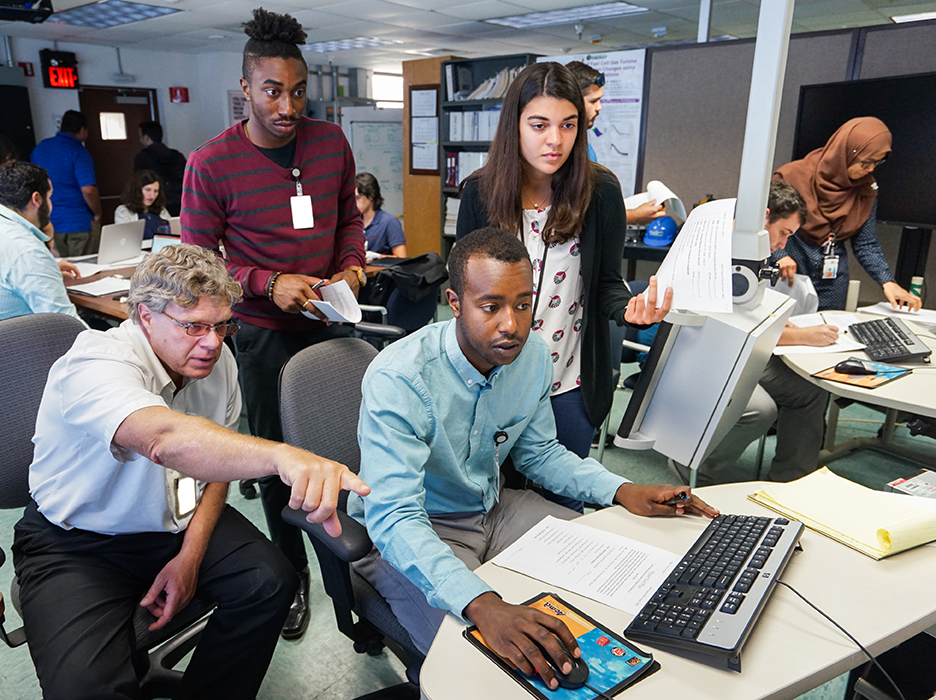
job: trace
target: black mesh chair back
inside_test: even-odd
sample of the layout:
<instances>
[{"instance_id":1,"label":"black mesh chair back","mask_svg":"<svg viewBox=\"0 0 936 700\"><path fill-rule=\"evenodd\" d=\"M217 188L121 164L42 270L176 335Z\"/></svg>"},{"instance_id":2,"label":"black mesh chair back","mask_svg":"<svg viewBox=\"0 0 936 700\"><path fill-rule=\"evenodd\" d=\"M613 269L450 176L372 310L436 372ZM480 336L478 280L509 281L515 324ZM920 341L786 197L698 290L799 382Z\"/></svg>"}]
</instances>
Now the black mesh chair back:
<instances>
[{"instance_id":1,"label":"black mesh chair back","mask_svg":"<svg viewBox=\"0 0 936 700\"><path fill-rule=\"evenodd\" d=\"M280 378L280 409L284 440L288 443L341 463L356 473L360 471L360 452L357 439L357 428L362 397L362 382L366 369L378 352L368 342L357 338L340 338L316 344L296 354L283 368ZM422 657L382 596L348 565L370 552L372 546L364 528L342 512L342 536L330 539L319 525L311 525L304 520L304 513L286 507L283 518L308 532L318 559L326 592L333 600L337 627L353 641L356 652L377 655L385 644L403 661L409 678L415 682ZM386 691L388 697L418 697L418 691L411 686L398 686ZM343 491L339 506L341 511L346 511L347 493Z\"/></svg>"},{"instance_id":2,"label":"black mesh chair back","mask_svg":"<svg viewBox=\"0 0 936 700\"><path fill-rule=\"evenodd\" d=\"M51 366L70 348L78 334L86 329L82 323L69 315L49 313L21 316L0 321L0 414L4 417L3 438L0 442L0 509L22 508L29 504L28 471L33 455L32 439L39 405Z\"/></svg>"}]
</instances>

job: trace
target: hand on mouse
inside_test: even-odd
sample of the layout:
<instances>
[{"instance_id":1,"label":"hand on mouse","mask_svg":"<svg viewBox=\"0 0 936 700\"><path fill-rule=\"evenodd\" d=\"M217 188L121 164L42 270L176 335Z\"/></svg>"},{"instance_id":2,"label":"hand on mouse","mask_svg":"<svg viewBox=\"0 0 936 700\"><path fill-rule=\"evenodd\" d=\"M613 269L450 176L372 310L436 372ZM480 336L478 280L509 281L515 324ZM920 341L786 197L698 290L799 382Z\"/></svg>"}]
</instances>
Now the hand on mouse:
<instances>
[{"instance_id":1,"label":"hand on mouse","mask_svg":"<svg viewBox=\"0 0 936 700\"><path fill-rule=\"evenodd\" d=\"M581 652L572 633L562 621L532 608L507 603L492 592L487 592L473 599L464 610L464 616L475 624L489 647L511 665L529 676L537 671L549 688L558 689L558 681L542 653L540 647L552 657L557 667L565 674L573 669L560 642L577 658L581 657Z\"/></svg>"}]
</instances>

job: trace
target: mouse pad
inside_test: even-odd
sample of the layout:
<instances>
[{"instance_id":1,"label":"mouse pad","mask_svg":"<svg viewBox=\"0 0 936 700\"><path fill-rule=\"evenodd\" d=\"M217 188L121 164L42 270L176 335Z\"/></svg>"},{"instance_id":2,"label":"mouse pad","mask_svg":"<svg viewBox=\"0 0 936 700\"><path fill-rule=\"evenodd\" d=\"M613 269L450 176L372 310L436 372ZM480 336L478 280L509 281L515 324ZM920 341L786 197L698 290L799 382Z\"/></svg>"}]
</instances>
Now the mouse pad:
<instances>
[{"instance_id":1,"label":"mouse pad","mask_svg":"<svg viewBox=\"0 0 936 700\"><path fill-rule=\"evenodd\" d=\"M468 627L462 635L484 653L535 697L545 700L590 700L599 696L587 686L608 695L613 695L641 679L650 675L659 669L660 665L650 654L639 649L618 635L603 627L595 620L566 602L553 593L542 593L523 604L561 619L575 636L589 670L587 685L575 690L560 688L552 690L542 681L539 675L529 676L511 667L488 647L475 626Z\"/></svg>"},{"instance_id":2,"label":"mouse pad","mask_svg":"<svg viewBox=\"0 0 936 700\"><path fill-rule=\"evenodd\" d=\"M852 360L861 361L866 365L874 368L876 373L864 375L858 374L845 374L836 371L834 366L815 373L811 376L821 379L842 383L869 389L876 388L911 373L911 369L855 358L848 358Z\"/></svg>"}]
</instances>

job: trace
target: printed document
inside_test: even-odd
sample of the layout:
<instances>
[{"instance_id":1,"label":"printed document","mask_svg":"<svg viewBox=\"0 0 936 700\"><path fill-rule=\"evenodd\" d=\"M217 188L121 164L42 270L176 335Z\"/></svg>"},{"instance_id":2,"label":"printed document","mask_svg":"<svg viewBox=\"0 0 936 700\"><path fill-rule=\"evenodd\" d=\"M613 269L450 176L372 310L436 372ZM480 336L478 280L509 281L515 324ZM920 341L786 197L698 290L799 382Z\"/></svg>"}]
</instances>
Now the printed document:
<instances>
[{"instance_id":1,"label":"printed document","mask_svg":"<svg viewBox=\"0 0 936 700\"><path fill-rule=\"evenodd\" d=\"M317 291L321 297L320 301L313 300L312 304L326 315L327 319L331 321L356 323L362 320L362 312L348 284L344 279L338 282L320 287ZM318 318L309 311L303 310L302 313L309 318Z\"/></svg>"},{"instance_id":2,"label":"printed document","mask_svg":"<svg viewBox=\"0 0 936 700\"><path fill-rule=\"evenodd\" d=\"M665 214L673 218L678 226L687 220L685 207L680 198L662 182L653 180L648 183L646 192L640 193L627 197L624 201L626 209L630 210L650 201L655 201L656 204L664 206Z\"/></svg>"},{"instance_id":3,"label":"printed document","mask_svg":"<svg viewBox=\"0 0 936 700\"><path fill-rule=\"evenodd\" d=\"M774 355L807 354L818 354L834 352L852 352L862 350L865 346L847 333L849 327L854 323L858 323L859 319L853 314L847 313L837 313L825 311L811 314L803 314L791 317L789 323L799 328L803 328L826 324L837 327L839 334L838 340L834 344L822 347L801 345L778 345L774 350Z\"/></svg>"},{"instance_id":4,"label":"printed document","mask_svg":"<svg viewBox=\"0 0 936 700\"><path fill-rule=\"evenodd\" d=\"M623 611L636 615L679 561L680 557L662 549L578 523L560 520L550 516L541 521L507 549L492 560L494 564L579 594Z\"/></svg>"},{"instance_id":5,"label":"printed document","mask_svg":"<svg viewBox=\"0 0 936 700\"><path fill-rule=\"evenodd\" d=\"M662 306L665 291L668 286L673 288L672 309L705 313L730 313L732 309L731 264L731 241L736 198L711 201L695 208L690 214L656 274L659 291L656 307Z\"/></svg>"}]
</instances>

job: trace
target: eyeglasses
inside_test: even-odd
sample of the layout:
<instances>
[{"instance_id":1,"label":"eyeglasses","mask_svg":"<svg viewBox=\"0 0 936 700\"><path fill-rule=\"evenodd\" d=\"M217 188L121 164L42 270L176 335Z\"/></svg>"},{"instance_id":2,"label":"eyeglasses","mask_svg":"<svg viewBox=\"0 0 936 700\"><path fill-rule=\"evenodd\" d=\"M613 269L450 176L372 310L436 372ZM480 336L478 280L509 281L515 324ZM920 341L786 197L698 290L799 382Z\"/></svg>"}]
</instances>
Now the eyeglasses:
<instances>
[{"instance_id":1,"label":"eyeglasses","mask_svg":"<svg viewBox=\"0 0 936 700\"><path fill-rule=\"evenodd\" d=\"M599 87L599 88L604 87L605 83L605 75L602 73L595 78L584 83L580 85L580 89L583 91L592 85Z\"/></svg>"},{"instance_id":2,"label":"eyeglasses","mask_svg":"<svg viewBox=\"0 0 936 700\"><path fill-rule=\"evenodd\" d=\"M195 337L202 337L213 331L219 336L223 338L232 336L239 330L239 321L235 319L217 324L213 325L199 322L181 322L164 312L161 313L184 329L187 335Z\"/></svg>"},{"instance_id":3,"label":"eyeglasses","mask_svg":"<svg viewBox=\"0 0 936 700\"><path fill-rule=\"evenodd\" d=\"M873 170L882 164L888 159L888 155L886 155L878 160L871 159L860 161L860 165L864 168Z\"/></svg>"}]
</instances>

